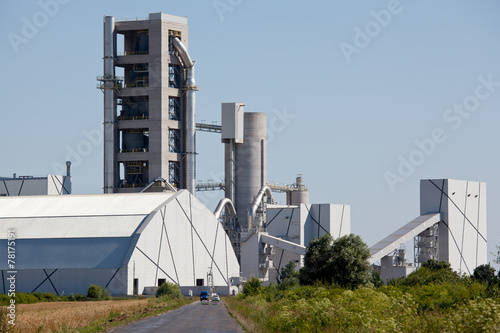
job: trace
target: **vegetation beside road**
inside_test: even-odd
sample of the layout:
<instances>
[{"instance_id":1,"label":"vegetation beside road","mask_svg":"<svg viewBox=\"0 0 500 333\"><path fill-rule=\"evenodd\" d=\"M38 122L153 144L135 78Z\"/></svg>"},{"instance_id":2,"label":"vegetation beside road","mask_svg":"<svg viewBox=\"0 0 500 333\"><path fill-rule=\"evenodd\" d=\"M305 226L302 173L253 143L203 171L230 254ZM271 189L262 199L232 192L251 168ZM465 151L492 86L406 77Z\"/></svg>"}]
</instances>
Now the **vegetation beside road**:
<instances>
[{"instance_id":1,"label":"vegetation beside road","mask_svg":"<svg viewBox=\"0 0 500 333\"><path fill-rule=\"evenodd\" d=\"M169 295L146 299L142 297L129 299L109 297L109 294L97 286L91 286L86 296L82 296L86 301L63 301L54 294L50 301L38 301L31 304L21 303L16 306L16 326L9 325L5 319L0 322L0 332L26 333L61 332L79 332L83 333L104 332L111 327L128 323L145 317L157 315L183 306L197 300L196 298L182 297L169 297ZM0 313L2 319L6 318L6 307L2 305ZM107 296L108 300L102 300L103 294ZM26 294L36 298L34 294Z\"/></svg>"},{"instance_id":2,"label":"vegetation beside road","mask_svg":"<svg viewBox=\"0 0 500 333\"><path fill-rule=\"evenodd\" d=\"M381 285L380 276L365 268L366 248L354 235L342 237L335 241L328 237L311 242L305 257L305 267L299 271L293 270L293 262L283 269L277 285L263 287L258 279L253 278L248 281L239 295L225 300L231 315L254 333L261 332L500 332L500 280L494 269L488 265L478 266L472 276L463 276L453 271L447 262L430 260L407 277L389 281L388 285ZM337 252L334 256L332 248Z\"/></svg>"}]
</instances>

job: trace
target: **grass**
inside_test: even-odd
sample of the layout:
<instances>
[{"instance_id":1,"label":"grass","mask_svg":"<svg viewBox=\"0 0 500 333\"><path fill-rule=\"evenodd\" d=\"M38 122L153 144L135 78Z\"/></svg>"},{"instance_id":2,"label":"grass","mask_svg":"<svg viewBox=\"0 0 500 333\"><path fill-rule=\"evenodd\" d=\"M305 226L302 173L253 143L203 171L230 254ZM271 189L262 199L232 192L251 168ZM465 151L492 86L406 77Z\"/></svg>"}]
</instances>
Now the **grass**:
<instances>
[{"instance_id":1,"label":"grass","mask_svg":"<svg viewBox=\"0 0 500 333\"><path fill-rule=\"evenodd\" d=\"M263 322L257 320L251 316L252 309L248 307L240 301L232 297L223 297L224 302L223 303L226 307L230 316L234 318L242 327L245 332L260 333L267 332Z\"/></svg>"},{"instance_id":2,"label":"grass","mask_svg":"<svg viewBox=\"0 0 500 333\"><path fill-rule=\"evenodd\" d=\"M16 308L16 324L14 328L11 332L33 333L56 332L80 332L85 333L102 332L113 326L125 324L138 319L159 314L182 306L192 302L193 299L183 297L175 300L168 300L160 298L125 300L118 300L86 302L59 302L27 304L19 304Z\"/></svg>"},{"instance_id":3,"label":"grass","mask_svg":"<svg viewBox=\"0 0 500 333\"><path fill-rule=\"evenodd\" d=\"M251 296L240 295L224 299L230 313L247 331L258 333L264 332L422 332L500 332L500 298L484 295L482 290L475 290L472 284L465 295L458 285L455 291L449 286L428 286L427 295L422 295L422 287L412 287L407 290L391 286L378 289L371 287L363 287L353 290L348 290L332 286L323 286L318 285L299 287L281 292L274 287L263 288L260 294Z\"/></svg>"}]
</instances>

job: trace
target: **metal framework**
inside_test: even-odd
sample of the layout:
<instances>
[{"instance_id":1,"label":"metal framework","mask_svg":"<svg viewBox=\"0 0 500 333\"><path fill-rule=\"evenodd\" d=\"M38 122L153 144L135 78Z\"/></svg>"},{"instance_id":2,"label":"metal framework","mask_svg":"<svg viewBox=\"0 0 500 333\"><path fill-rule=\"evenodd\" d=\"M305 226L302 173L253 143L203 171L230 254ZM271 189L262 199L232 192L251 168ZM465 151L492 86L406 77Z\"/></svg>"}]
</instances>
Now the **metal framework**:
<instances>
[{"instance_id":1,"label":"metal framework","mask_svg":"<svg viewBox=\"0 0 500 333\"><path fill-rule=\"evenodd\" d=\"M176 129L169 129L169 152L178 153L182 152L181 151L180 144L180 131Z\"/></svg>"},{"instance_id":2,"label":"metal framework","mask_svg":"<svg viewBox=\"0 0 500 333\"><path fill-rule=\"evenodd\" d=\"M181 109L180 98L171 96L169 98L169 119L172 120L180 121L181 116Z\"/></svg>"},{"instance_id":3,"label":"metal framework","mask_svg":"<svg viewBox=\"0 0 500 333\"><path fill-rule=\"evenodd\" d=\"M222 133L222 126L217 124L210 124L200 123L196 123L196 130L214 133Z\"/></svg>"},{"instance_id":4,"label":"metal framework","mask_svg":"<svg viewBox=\"0 0 500 333\"><path fill-rule=\"evenodd\" d=\"M426 261L430 259L440 260L438 255L439 251L439 223L437 223L422 232L414 238L414 249L415 247L414 256L414 260L415 264L419 265Z\"/></svg>"}]
</instances>

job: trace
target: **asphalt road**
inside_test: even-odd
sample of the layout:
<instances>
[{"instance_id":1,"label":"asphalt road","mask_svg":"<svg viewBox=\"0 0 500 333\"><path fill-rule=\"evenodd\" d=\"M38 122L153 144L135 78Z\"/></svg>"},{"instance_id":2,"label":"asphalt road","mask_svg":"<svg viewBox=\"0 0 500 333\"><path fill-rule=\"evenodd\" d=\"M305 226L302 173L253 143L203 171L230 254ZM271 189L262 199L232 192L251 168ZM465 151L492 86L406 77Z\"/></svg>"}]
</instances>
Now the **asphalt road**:
<instances>
[{"instance_id":1,"label":"asphalt road","mask_svg":"<svg viewBox=\"0 0 500 333\"><path fill-rule=\"evenodd\" d=\"M202 304L198 301L155 317L151 317L143 319L125 326L119 327L111 331L114 333L134 333L138 332L143 333L170 332L175 333L179 332L194 333L202 332L205 333L218 332L231 333L235 332L239 333L243 333L241 326L228 313L226 308L223 304L215 305L210 302L210 305Z\"/></svg>"}]
</instances>

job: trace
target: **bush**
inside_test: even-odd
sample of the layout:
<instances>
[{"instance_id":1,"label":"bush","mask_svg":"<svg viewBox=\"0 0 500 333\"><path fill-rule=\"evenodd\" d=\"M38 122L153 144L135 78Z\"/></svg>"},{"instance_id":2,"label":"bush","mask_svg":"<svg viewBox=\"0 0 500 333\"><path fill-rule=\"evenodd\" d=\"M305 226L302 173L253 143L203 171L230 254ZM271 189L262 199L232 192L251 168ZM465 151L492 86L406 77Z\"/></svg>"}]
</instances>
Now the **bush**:
<instances>
[{"instance_id":1,"label":"bush","mask_svg":"<svg viewBox=\"0 0 500 333\"><path fill-rule=\"evenodd\" d=\"M242 293L243 293L245 297L248 296L252 296L261 294L262 290L262 283L258 278L254 277L253 277L245 283Z\"/></svg>"},{"instance_id":2,"label":"bush","mask_svg":"<svg viewBox=\"0 0 500 333\"><path fill-rule=\"evenodd\" d=\"M57 296L55 294L48 292L41 294L41 296L40 300L43 301L48 302L52 302L57 300Z\"/></svg>"},{"instance_id":3,"label":"bush","mask_svg":"<svg viewBox=\"0 0 500 333\"><path fill-rule=\"evenodd\" d=\"M410 274L405 278L398 280L398 284L409 286L415 286L429 284L434 284L457 283L463 280L462 276L461 276L456 272L452 270L449 263L443 261L439 262L432 259L422 264L424 265Z\"/></svg>"},{"instance_id":4,"label":"bush","mask_svg":"<svg viewBox=\"0 0 500 333\"><path fill-rule=\"evenodd\" d=\"M484 265L477 266L474 270L472 278L476 281L478 282L491 284L497 282L497 279L495 275L495 269L488 264L487 265L483 264Z\"/></svg>"},{"instance_id":5,"label":"bush","mask_svg":"<svg viewBox=\"0 0 500 333\"><path fill-rule=\"evenodd\" d=\"M39 302L38 298L30 294L20 293L16 293L15 298L17 304L31 304Z\"/></svg>"},{"instance_id":6,"label":"bush","mask_svg":"<svg viewBox=\"0 0 500 333\"><path fill-rule=\"evenodd\" d=\"M91 300L105 300L109 299L110 295L110 291L105 288L104 289L99 285L97 286L93 284L91 284L87 292L87 298ZM76 300L80 300L78 298L79 293L75 296Z\"/></svg>"},{"instance_id":7,"label":"bush","mask_svg":"<svg viewBox=\"0 0 500 333\"><path fill-rule=\"evenodd\" d=\"M172 299L180 298L182 295L179 287L177 284L170 282L164 282L158 289L156 293L156 297L163 297L167 298Z\"/></svg>"}]
</instances>

